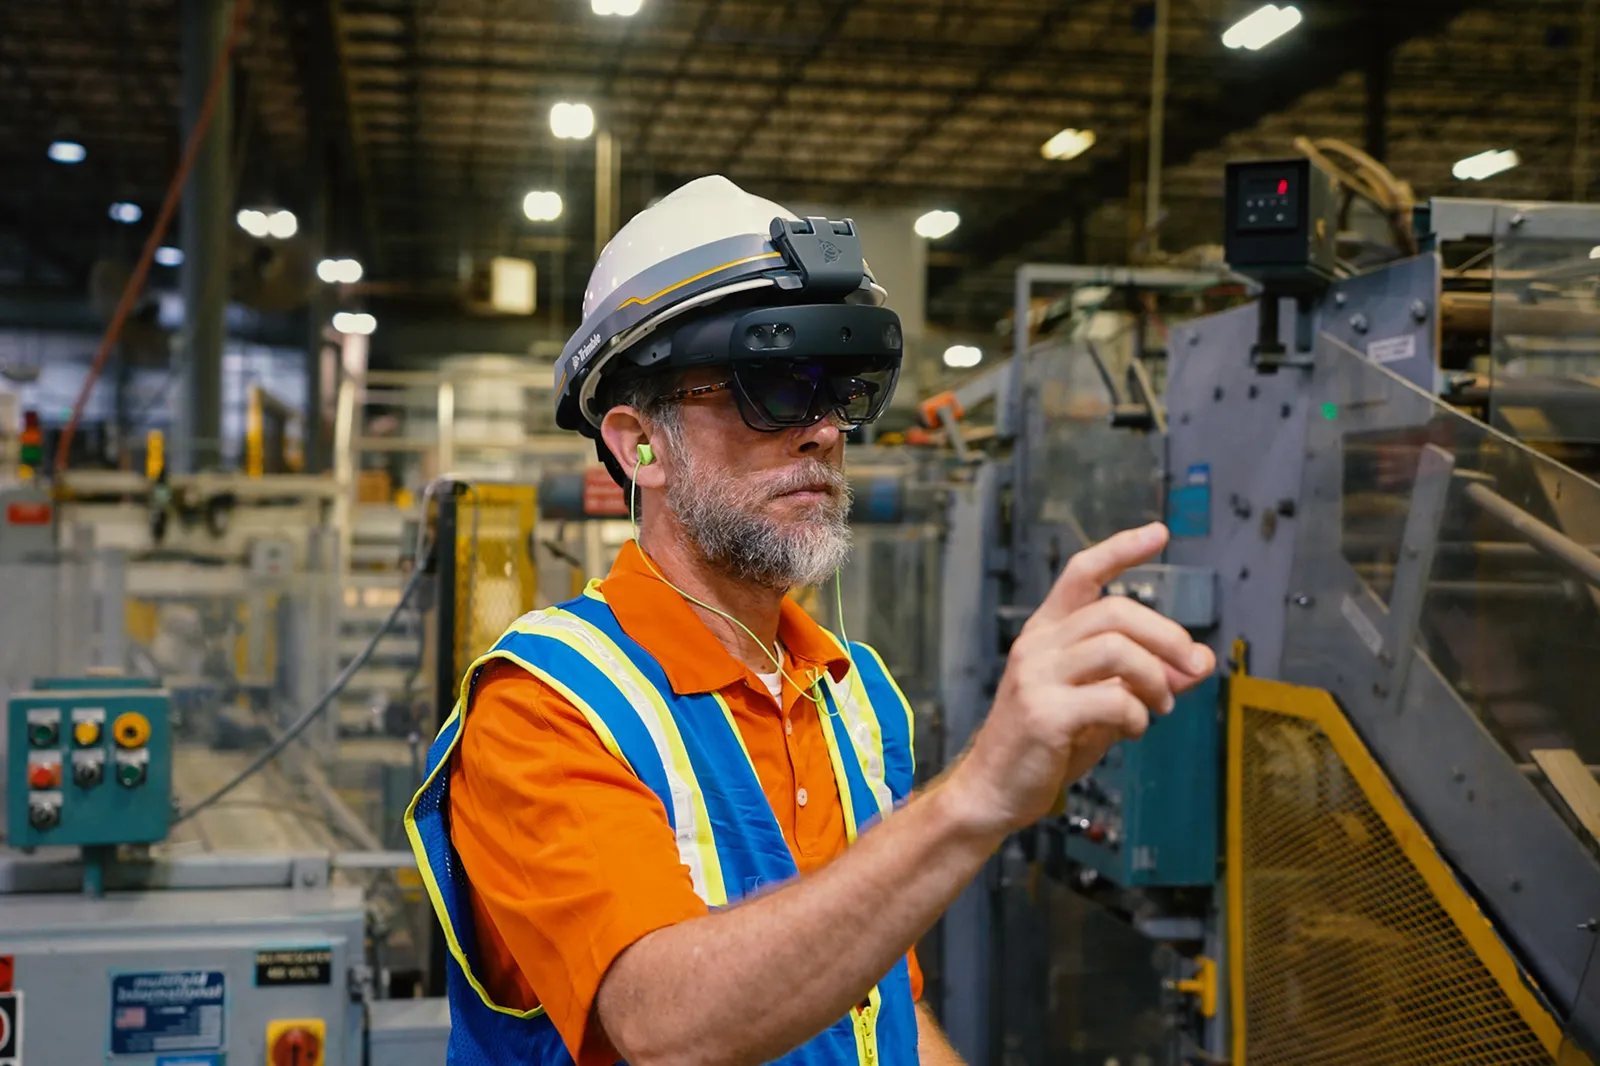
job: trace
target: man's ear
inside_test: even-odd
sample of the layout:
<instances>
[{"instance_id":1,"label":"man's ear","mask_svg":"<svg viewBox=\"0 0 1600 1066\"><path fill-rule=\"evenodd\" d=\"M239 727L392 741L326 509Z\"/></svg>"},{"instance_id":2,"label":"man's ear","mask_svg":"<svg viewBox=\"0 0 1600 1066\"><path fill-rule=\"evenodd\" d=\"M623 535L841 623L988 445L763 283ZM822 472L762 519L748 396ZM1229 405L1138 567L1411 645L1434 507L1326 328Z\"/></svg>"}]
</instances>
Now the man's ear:
<instances>
[{"instance_id":1,"label":"man's ear","mask_svg":"<svg viewBox=\"0 0 1600 1066\"><path fill-rule=\"evenodd\" d=\"M603 440L625 475L634 480L640 488L662 488L665 483L665 476L660 463L660 443L650 440L640 414L634 407L622 405L611 408L603 418L600 429ZM650 445L656 461L646 464L640 464L639 445Z\"/></svg>"}]
</instances>

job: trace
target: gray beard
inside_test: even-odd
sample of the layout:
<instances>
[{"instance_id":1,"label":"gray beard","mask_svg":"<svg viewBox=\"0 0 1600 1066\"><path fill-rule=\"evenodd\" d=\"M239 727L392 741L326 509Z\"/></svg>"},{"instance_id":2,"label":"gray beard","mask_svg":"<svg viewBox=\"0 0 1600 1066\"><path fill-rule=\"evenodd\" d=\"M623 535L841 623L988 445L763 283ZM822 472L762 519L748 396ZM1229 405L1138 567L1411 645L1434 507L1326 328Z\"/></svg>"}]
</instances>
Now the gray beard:
<instances>
[{"instance_id":1,"label":"gray beard","mask_svg":"<svg viewBox=\"0 0 1600 1066\"><path fill-rule=\"evenodd\" d=\"M835 573L849 555L850 543L848 516L851 498L849 483L842 471L819 460L805 460L776 477L736 481L700 465L687 455L680 477L668 481L667 502L704 558L728 576L776 590L819 584ZM834 489L832 497L814 506L807 516L789 523L780 523L762 514L761 507L778 495L820 481Z\"/></svg>"}]
</instances>

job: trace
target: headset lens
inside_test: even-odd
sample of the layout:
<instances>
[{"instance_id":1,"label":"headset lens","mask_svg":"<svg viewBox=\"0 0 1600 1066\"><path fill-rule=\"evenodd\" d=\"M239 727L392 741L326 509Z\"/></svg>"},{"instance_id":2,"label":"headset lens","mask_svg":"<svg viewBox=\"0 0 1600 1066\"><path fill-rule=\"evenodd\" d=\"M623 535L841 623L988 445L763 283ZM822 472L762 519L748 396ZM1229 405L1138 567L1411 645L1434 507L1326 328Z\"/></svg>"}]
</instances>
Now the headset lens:
<instances>
[{"instance_id":1,"label":"headset lens","mask_svg":"<svg viewBox=\"0 0 1600 1066\"><path fill-rule=\"evenodd\" d=\"M879 416L893 392L898 373L898 359L854 360L764 359L735 363L733 371L740 408L746 422L756 429L771 430L810 426L833 411L848 428L871 422Z\"/></svg>"}]
</instances>

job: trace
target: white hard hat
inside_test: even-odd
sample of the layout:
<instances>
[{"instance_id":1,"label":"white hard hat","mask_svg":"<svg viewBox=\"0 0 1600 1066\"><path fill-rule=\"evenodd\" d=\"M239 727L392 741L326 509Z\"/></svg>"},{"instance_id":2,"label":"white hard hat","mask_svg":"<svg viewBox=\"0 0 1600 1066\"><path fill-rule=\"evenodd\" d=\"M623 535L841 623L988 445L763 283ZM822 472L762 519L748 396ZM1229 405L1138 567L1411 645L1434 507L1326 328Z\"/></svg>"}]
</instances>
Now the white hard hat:
<instances>
[{"instance_id":1,"label":"white hard hat","mask_svg":"<svg viewBox=\"0 0 1600 1066\"><path fill-rule=\"evenodd\" d=\"M775 202L747 193L725 177L713 174L687 183L636 215L618 231L601 253L583 296L583 324L570 338L556 366L556 412L558 425L593 435L602 415L591 403L606 365L617 355L675 317L705 307L735 293L772 288L775 303L787 303L802 295L814 302L859 302L881 307L887 296L864 262L852 221L804 220Z\"/></svg>"}]
</instances>

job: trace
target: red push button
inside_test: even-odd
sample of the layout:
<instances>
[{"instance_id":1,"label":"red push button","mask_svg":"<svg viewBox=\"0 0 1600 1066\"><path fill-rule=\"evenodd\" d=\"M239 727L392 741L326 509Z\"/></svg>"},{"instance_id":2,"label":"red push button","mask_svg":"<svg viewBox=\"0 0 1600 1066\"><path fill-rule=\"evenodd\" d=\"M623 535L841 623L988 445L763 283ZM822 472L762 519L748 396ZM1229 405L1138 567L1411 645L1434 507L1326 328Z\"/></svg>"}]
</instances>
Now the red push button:
<instances>
[{"instance_id":1,"label":"red push button","mask_svg":"<svg viewBox=\"0 0 1600 1066\"><path fill-rule=\"evenodd\" d=\"M61 782L61 763L31 763L29 769L29 784L32 789L43 790L58 788Z\"/></svg>"},{"instance_id":2,"label":"red push button","mask_svg":"<svg viewBox=\"0 0 1600 1066\"><path fill-rule=\"evenodd\" d=\"M268 1066L325 1066L326 1022L320 1019L280 1019L268 1023Z\"/></svg>"}]
</instances>

